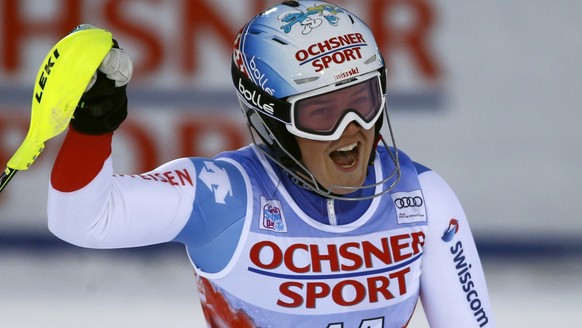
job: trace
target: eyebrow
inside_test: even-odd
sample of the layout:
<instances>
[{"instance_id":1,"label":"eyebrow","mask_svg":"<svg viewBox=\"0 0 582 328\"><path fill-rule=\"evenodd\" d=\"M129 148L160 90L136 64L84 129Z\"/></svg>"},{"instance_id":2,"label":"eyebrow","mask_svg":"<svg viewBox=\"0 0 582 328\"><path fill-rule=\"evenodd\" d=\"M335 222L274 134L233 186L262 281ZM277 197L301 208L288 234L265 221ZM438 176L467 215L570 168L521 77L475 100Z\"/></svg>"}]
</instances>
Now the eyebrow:
<instances>
[{"instance_id":1,"label":"eyebrow","mask_svg":"<svg viewBox=\"0 0 582 328\"><path fill-rule=\"evenodd\" d=\"M360 83L343 89L333 91L327 94L323 94L319 95L309 98L307 98L299 102L308 105L314 105L330 103L333 101L326 97L325 96L342 92L346 92L349 89L353 88L352 93L349 94L350 97L358 97L362 96L362 93L365 93L365 96L369 95L369 89L367 86L368 81L364 81Z\"/></svg>"},{"instance_id":2,"label":"eyebrow","mask_svg":"<svg viewBox=\"0 0 582 328\"><path fill-rule=\"evenodd\" d=\"M303 99L305 100L301 101L300 100L300 104L304 106L305 105L316 105L332 103L332 100L326 97L322 97L322 95L317 96L312 98Z\"/></svg>"}]
</instances>

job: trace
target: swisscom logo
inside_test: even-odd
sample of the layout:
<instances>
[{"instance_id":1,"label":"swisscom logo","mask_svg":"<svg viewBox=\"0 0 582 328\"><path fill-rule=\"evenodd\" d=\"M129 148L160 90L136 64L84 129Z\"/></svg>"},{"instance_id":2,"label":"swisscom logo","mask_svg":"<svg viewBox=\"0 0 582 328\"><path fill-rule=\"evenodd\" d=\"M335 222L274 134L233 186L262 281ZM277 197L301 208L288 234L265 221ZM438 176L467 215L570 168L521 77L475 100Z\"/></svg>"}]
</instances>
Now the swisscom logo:
<instances>
[{"instance_id":1,"label":"swisscom logo","mask_svg":"<svg viewBox=\"0 0 582 328\"><path fill-rule=\"evenodd\" d=\"M452 218L449 223L448 227L443 234L441 238L442 240L446 242L450 242L457 233L459 231L459 227L458 220L454 218Z\"/></svg>"},{"instance_id":2,"label":"swisscom logo","mask_svg":"<svg viewBox=\"0 0 582 328\"><path fill-rule=\"evenodd\" d=\"M453 264L457 274L459 283L462 289L465 294L465 298L470 308L479 327L485 327L489 321L478 292L477 287L472 275L470 259L471 253L466 254L461 240L456 240L449 249L452 256ZM448 226L441 237L444 242L448 243L452 242L454 238L459 232L459 223L457 219L451 218Z\"/></svg>"}]
</instances>

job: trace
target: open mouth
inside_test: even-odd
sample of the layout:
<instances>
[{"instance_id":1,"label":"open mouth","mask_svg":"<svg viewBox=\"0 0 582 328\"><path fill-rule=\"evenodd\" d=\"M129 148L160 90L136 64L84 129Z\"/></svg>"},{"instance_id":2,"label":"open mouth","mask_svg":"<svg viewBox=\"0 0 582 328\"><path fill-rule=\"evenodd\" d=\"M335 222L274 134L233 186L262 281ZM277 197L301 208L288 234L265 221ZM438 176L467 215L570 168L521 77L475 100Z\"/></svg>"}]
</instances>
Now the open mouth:
<instances>
[{"instance_id":1,"label":"open mouth","mask_svg":"<svg viewBox=\"0 0 582 328\"><path fill-rule=\"evenodd\" d=\"M358 142L353 142L355 143L340 148L330 153L330 157L336 164L342 168L351 168L357 164L358 154L359 145Z\"/></svg>"}]
</instances>

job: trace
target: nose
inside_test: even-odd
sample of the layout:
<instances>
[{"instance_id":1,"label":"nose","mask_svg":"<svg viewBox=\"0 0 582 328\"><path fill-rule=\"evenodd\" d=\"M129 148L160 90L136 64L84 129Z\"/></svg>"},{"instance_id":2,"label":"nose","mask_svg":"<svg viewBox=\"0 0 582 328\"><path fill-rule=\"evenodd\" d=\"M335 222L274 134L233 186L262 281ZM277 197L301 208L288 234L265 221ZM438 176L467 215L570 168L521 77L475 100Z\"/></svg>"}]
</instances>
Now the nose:
<instances>
[{"instance_id":1,"label":"nose","mask_svg":"<svg viewBox=\"0 0 582 328\"><path fill-rule=\"evenodd\" d=\"M360 129L362 129L361 125L354 121L351 121L346 127L342 133L342 137L344 135L351 135L356 133L360 131Z\"/></svg>"}]
</instances>

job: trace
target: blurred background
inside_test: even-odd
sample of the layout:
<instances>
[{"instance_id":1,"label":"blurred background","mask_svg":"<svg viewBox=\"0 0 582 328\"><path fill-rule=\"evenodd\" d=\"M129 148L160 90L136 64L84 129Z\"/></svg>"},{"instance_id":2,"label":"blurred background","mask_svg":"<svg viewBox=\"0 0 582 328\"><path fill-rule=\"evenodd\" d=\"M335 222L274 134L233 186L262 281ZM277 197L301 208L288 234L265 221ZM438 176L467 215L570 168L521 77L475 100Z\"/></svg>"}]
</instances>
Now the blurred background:
<instances>
[{"instance_id":1,"label":"blurred background","mask_svg":"<svg viewBox=\"0 0 582 328\"><path fill-rule=\"evenodd\" d=\"M582 31L582 2L573 0L456 1L405 0L336 0L368 22L377 37L388 65L389 106L399 148L418 161L436 170L449 182L465 207L482 259L498 327L575 327L582 321L582 226L580 214L582 175L576 171L582 164ZM0 164L4 165L23 140L28 128L32 91L37 70L53 44L82 22L108 29L133 58L136 73L128 89L130 117L116 134L114 149L115 170L119 173L139 173L181 156L211 156L223 149L235 149L250 142L230 80L229 58L235 34L250 17L277 1L259 0L44 0L0 0ZM49 141L46 150L28 171L20 172L0 197L0 327L204 327L192 271L182 246L160 245L138 249L101 251L81 249L62 243L48 232L46 222L46 197L50 169L62 137ZM427 327L420 308L410 327Z\"/></svg>"}]
</instances>

